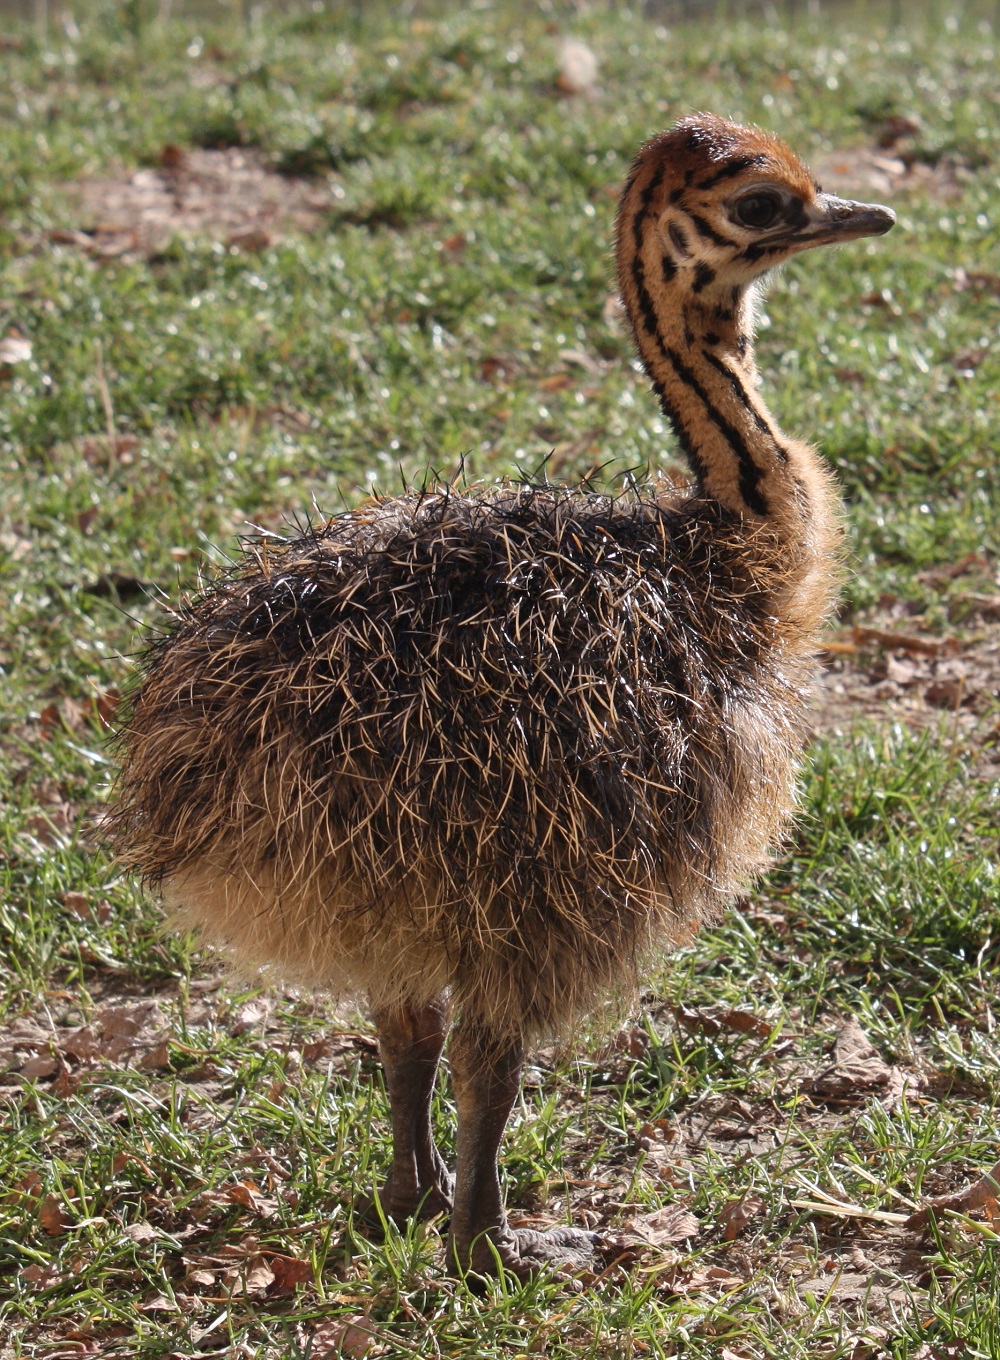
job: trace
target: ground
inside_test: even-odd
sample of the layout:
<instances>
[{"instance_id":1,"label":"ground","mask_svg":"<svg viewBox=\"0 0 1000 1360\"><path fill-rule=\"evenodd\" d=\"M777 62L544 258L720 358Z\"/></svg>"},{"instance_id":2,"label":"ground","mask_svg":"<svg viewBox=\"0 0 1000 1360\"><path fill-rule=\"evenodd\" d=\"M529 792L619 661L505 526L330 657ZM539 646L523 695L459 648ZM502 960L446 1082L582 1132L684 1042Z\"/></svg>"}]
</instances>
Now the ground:
<instances>
[{"instance_id":1,"label":"ground","mask_svg":"<svg viewBox=\"0 0 1000 1360\"><path fill-rule=\"evenodd\" d=\"M915 1231L904 1220L925 1197L956 1188L996 1161L1000 539L996 477L997 121L993 32L973 27L908 33L668 29L624 12L580 18L573 31L598 60L567 67L560 25L480 14L352 27L318 9L244 31L99 7L80 31L13 34L0 104L10 132L0 153L0 451L8 484L0 514L0 961L0 1357L649 1356L927 1360L1000 1355L996 1205ZM817 439L846 491L847 567L842 611L828 629L799 823L767 877L718 925L651 969L642 1007L534 1054L503 1152L506 1193L516 1223L576 1222L602 1234L601 1258L579 1284L499 1282L480 1294L445 1274L439 1224L376 1233L351 1211L385 1170L388 1120L371 1028L351 1005L230 977L223 961L161 931L158 909L99 852L95 827L114 757L106 741L138 636L253 523L277 531L313 500L327 509L463 458L472 477L547 465L550 477L678 475L677 452L633 366L609 285L608 228L629 155L645 135L695 106L762 123L791 138L830 190L891 201L901 221L886 240L798 262L773 283L758 346L767 396L787 430ZM434 1114L442 1147L453 1148L454 1115L445 1078Z\"/></svg>"}]
</instances>

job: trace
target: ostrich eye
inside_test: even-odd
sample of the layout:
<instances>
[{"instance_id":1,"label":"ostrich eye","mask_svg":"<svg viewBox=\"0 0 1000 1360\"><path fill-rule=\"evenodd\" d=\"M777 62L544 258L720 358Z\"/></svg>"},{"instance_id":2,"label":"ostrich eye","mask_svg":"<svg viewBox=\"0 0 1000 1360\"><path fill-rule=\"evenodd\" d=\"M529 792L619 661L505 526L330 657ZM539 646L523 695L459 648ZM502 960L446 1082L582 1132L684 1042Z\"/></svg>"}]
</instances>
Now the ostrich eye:
<instances>
[{"instance_id":1,"label":"ostrich eye","mask_svg":"<svg viewBox=\"0 0 1000 1360\"><path fill-rule=\"evenodd\" d=\"M740 225L755 229L764 229L774 224L782 207L782 201L777 194L766 192L757 192L740 199L732 209L733 216Z\"/></svg>"}]
</instances>

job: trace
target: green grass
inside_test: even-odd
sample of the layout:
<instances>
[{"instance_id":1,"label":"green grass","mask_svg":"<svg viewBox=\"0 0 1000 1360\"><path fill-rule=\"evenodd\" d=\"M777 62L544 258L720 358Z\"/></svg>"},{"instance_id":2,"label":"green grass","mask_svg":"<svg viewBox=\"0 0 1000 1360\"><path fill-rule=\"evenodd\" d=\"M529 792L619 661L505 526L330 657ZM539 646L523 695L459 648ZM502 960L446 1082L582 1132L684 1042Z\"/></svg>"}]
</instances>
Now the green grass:
<instances>
[{"instance_id":1,"label":"green grass","mask_svg":"<svg viewBox=\"0 0 1000 1360\"><path fill-rule=\"evenodd\" d=\"M0 964L0 1357L385 1355L605 1357L994 1357L1000 1350L995 1225L950 1217L923 1244L893 1219L821 1214L821 1197L890 1217L996 1160L998 947L996 662L989 618L973 602L996 594L1000 495L996 487L998 151L994 37L986 30L665 29L624 11L576 16L572 28L602 60L597 99L559 98L552 26L487 10L409 23L296 11L282 21L154 24L142 6L98 5L70 38L59 31L0 53L0 332L30 340L32 356L0 368ZM900 223L886 239L796 261L772 283L758 351L769 400L785 428L820 442L845 485L851 564L843 620L958 641L975 682L965 708L910 730L903 709L822 736L809 758L799 829L765 883L722 922L658 966L633 1028L537 1056L504 1148L508 1200L517 1212L592 1221L623 1243L623 1262L580 1293L501 1280L479 1297L445 1275L436 1225L372 1241L351 1211L388 1160L385 1094L363 1020L308 996L245 993L190 941L161 935L157 908L95 851L94 821L111 773L102 720L145 625L225 557L246 520L272 526L313 503L332 509L435 467L485 477L539 466L568 481L597 469L608 483L678 456L607 305L614 196L639 141L694 107L773 127L816 163L876 143L889 118L916 118L904 154L929 171L890 195ZM332 187L322 222L240 247L201 233L118 256L83 248L78 182L159 166L164 148L244 148L278 171ZM826 1098L813 1085L836 1031L852 1015L911 1085L888 1109L875 1089ZM681 1202L700 1220L696 1238L639 1252L626 1224ZM871 653L843 660L842 682L871 717ZM445 1083L435 1112L442 1147L453 1150L454 1115ZM731 1241L718 1215L745 1195L753 1213Z\"/></svg>"}]
</instances>

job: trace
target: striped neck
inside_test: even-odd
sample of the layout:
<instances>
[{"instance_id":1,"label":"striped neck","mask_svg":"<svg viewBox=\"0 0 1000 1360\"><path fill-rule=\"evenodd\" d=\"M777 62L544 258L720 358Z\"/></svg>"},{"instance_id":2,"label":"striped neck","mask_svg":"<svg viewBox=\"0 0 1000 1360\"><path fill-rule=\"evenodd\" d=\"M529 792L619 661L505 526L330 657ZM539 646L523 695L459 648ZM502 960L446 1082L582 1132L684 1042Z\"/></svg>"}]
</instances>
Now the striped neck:
<instances>
[{"instance_id":1,"label":"striped neck","mask_svg":"<svg viewBox=\"0 0 1000 1360\"><path fill-rule=\"evenodd\" d=\"M778 529L799 534L808 515L795 465L811 453L783 435L758 395L753 352L753 283L726 281L698 253L710 228L701 218L687 214L676 201L662 205L663 163L643 166L626 189L619 212L617 246L619 282L645 370L695 476L699 493L741 514L770 522Z\"/></svg>"}]
</instances>

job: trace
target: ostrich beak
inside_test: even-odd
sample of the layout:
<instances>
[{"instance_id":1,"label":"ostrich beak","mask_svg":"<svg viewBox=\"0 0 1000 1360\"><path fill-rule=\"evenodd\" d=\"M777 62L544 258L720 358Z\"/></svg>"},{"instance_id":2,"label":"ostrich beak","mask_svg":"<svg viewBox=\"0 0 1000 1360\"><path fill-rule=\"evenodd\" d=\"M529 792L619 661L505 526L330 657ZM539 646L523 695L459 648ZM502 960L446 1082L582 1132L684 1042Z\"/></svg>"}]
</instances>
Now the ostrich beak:
<instances>
[{"instance_id":1,"label":"ostrich beak","mask_svg":"<svg viewBox=\"0 0 1000 1360\"><path fill-rule=\"evenodd\" d=\"M867 204L839 198L829 194L819 193L809 209L810 227L807 231L807 241L809 246L847 241L867 236L881 235L889 231L896 221L895 213L887 207L876 204Z\"/></svg>"}]
</instances>

